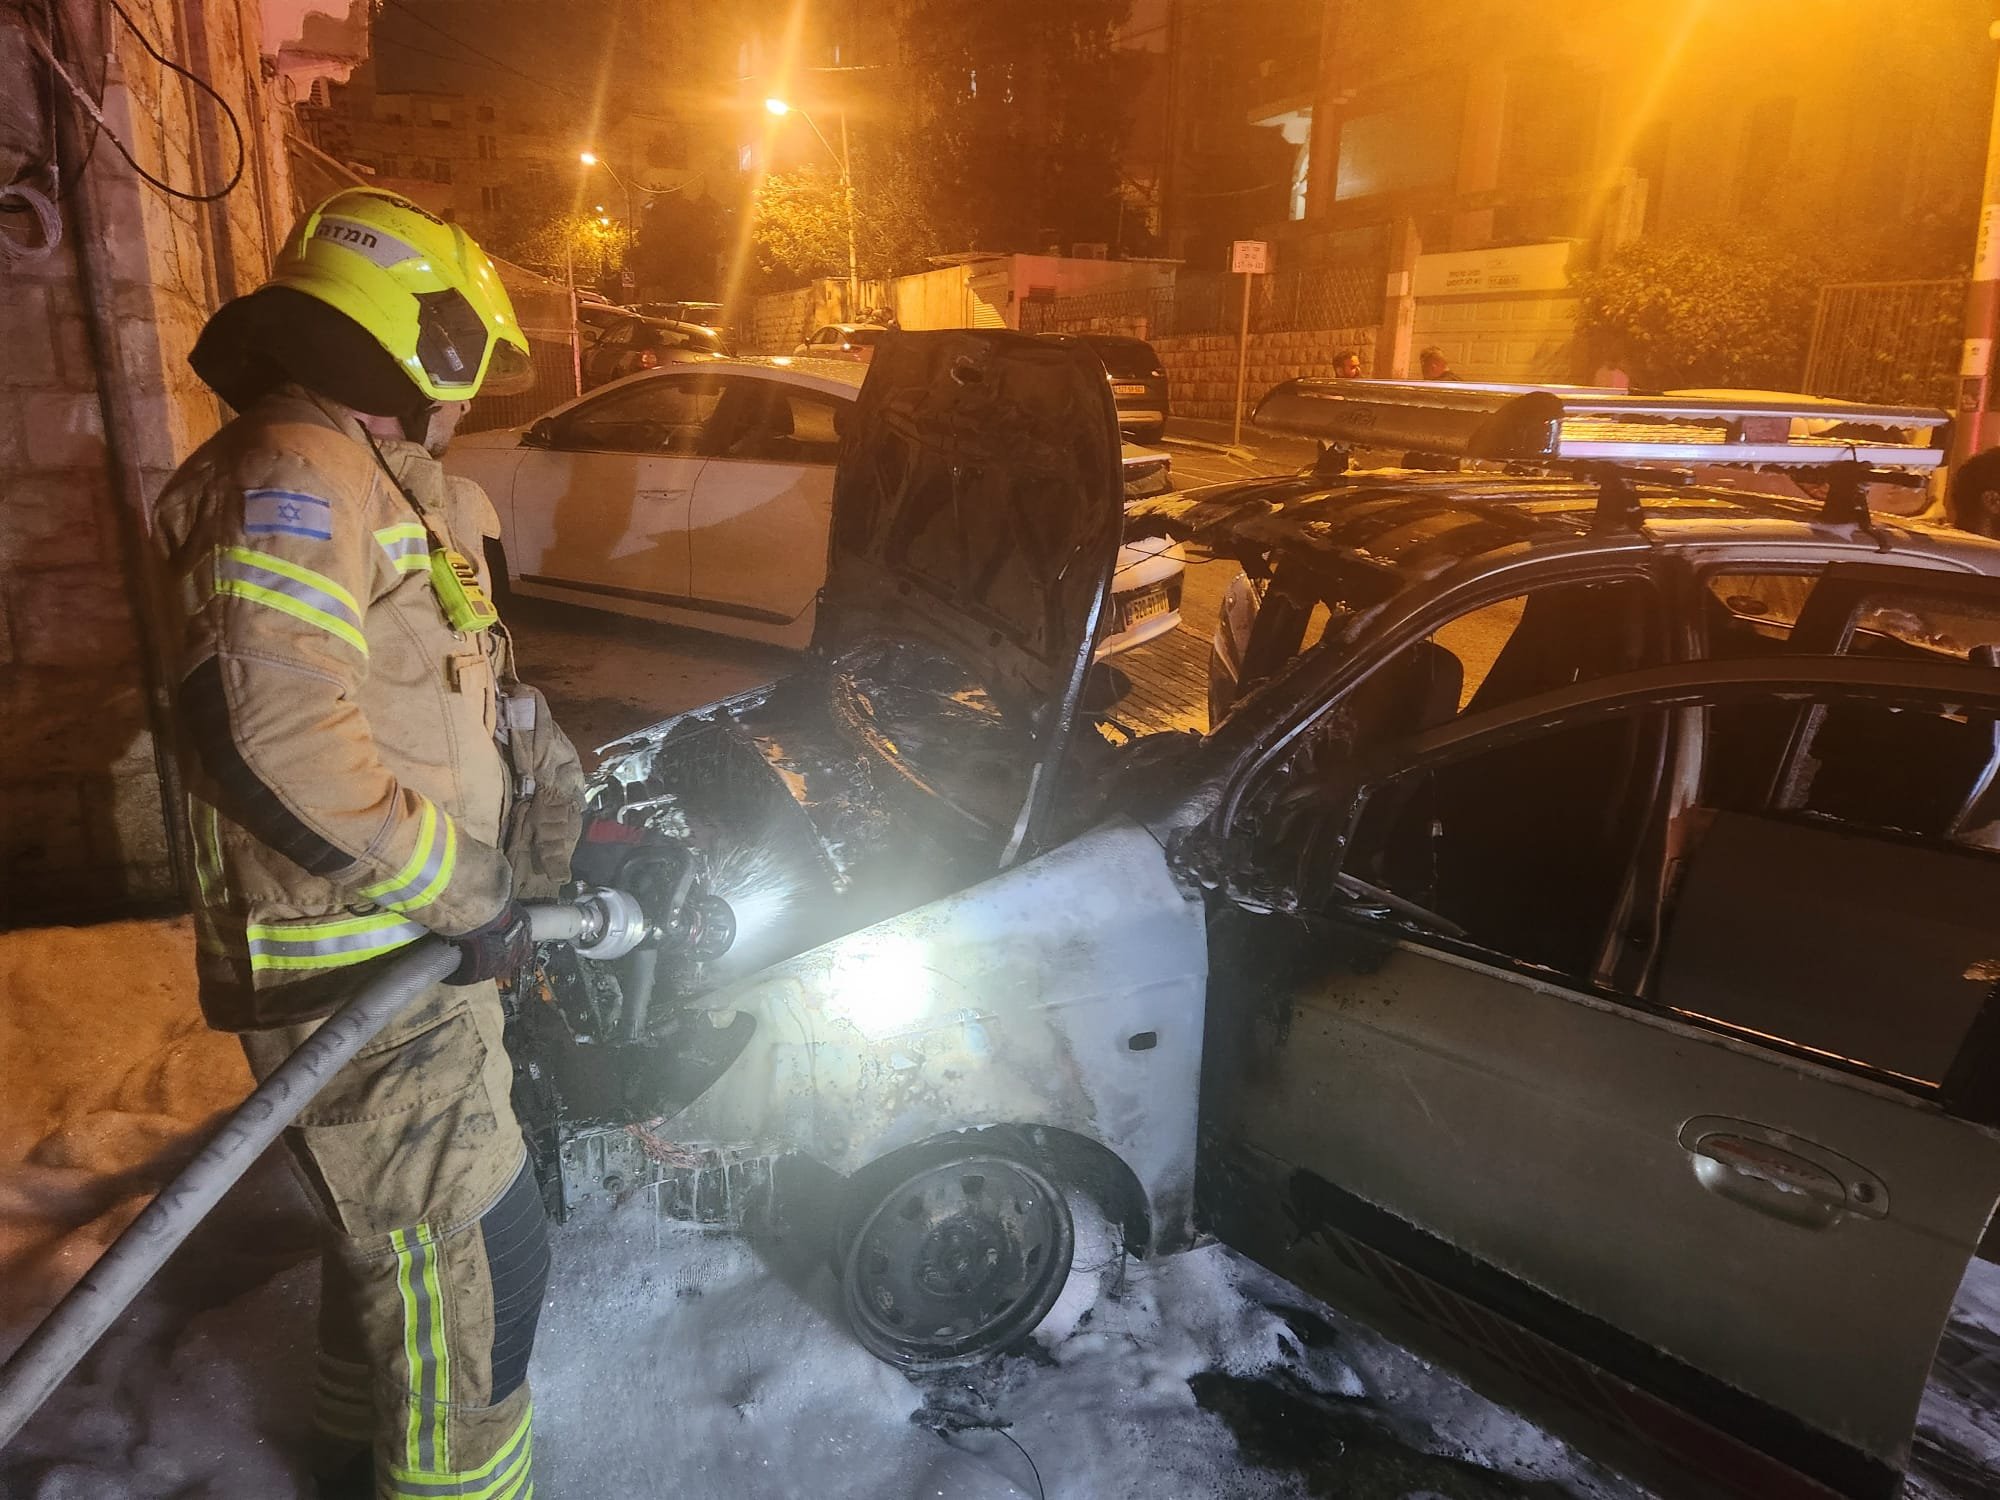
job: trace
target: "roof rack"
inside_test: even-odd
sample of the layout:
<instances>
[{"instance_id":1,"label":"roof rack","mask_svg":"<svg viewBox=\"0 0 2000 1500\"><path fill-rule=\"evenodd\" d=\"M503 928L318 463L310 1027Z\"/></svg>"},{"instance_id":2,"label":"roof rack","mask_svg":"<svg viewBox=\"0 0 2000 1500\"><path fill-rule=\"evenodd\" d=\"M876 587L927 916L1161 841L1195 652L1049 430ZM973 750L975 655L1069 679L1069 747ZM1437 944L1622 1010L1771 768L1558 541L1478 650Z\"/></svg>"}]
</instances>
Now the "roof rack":
<instances>
[{"instance_id":1,"label":"roof rack","mask_svg":"<svg viewBox=\"0 0 2000 1500\"><path fill-rule=\"evenodd\" d=\"M1712 466L1930 471L1945 460L1937 432L1949 419L1935 409L1867 405L1810 397L1727 393L1668 396L1635 396L1596 389L1495 384L1296 379L1274 387L1257 405L1252 422L1265 429L1321 439L1336 446L1400 449L1444 457L1555 466L1675 467Z\"/></svg>"}]
</instances>

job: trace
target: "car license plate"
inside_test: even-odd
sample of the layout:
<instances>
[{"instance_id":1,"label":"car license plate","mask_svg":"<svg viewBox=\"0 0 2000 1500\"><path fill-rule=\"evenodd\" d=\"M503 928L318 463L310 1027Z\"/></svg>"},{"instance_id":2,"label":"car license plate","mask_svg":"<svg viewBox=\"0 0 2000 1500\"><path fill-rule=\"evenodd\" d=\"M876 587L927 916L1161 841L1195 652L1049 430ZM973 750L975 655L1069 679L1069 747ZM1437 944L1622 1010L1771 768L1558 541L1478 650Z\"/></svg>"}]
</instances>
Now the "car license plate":
<instances>
[{"instance_id":1,"label":"car license plate","mask_svg":"<svg viewBox=\"0 0 2000 1500\"><path fill-rule=\"evenodd\" d=\"M1113 385L1113 392L1115 396L1142 396L1146 394L1147 387L1143 384L1133 383L1118 383Z\"/></svg>"},{"instance_id":2,"label":"car license plate","mask_svg":"<svg viewBox=\"0 0 2000 1500\"><path fill-rule=\"evenodd\" d=\"M1155 585L1136 594L1126 602L1124 613L1125 625L1127 630L1146 620L1167 613L1170 607L1167 590L1164 585Z\"/></svg>"}]
</instances>

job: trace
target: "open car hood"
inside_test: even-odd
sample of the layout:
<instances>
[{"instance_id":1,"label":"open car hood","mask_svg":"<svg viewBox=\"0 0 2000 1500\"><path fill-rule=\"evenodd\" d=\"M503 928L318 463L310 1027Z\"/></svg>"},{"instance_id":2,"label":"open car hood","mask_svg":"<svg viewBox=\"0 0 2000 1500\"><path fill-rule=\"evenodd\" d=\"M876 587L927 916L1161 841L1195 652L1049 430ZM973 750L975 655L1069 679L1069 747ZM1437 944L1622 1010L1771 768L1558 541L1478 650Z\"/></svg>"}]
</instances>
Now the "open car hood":
<instances>
[{"instance_id":1,"label":"open car hood","mask_svg":"<svg viewBox=\"0 0 2000 1500\"><path fill-rule=\"evenodd\" d=\"M1123 529L1121 455L1115 408L1100 364L1092 353L1008 331L949 331L884 335L847 425L836 474L828 574L819 606L813 647L832 664L846 721L910 778L987 824L1013 825L1012 847L1033 843L1038 808L1045 805L1081 699Z\"/></svg>"}]
</instances>

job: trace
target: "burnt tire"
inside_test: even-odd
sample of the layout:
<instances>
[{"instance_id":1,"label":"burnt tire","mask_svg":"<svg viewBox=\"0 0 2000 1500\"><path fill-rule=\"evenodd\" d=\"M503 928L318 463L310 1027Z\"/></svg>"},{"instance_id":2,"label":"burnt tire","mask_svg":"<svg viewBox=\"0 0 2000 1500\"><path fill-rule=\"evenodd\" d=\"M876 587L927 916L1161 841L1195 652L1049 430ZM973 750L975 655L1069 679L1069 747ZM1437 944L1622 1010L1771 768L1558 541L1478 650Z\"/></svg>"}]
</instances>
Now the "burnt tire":
<instances>
[{"instance_id":1,"label":"burnt tire","mask_svg":"<svg viewBox=\"0 0 2000 1500\"><path fill-rule=\"evenodd\" d=\"M1042 1170L1017 1156L966 1142L916 1156L871 1183L867 1197L855 1204L842 1257L843 1299L852 1330L865 1348L887 1363L912 1371L948 1369L977 1363L1020 1343L1046 1317L1066 1283L1074 1252L1074 1226L1063 1192Z\"/></svg>"}]
</instances>

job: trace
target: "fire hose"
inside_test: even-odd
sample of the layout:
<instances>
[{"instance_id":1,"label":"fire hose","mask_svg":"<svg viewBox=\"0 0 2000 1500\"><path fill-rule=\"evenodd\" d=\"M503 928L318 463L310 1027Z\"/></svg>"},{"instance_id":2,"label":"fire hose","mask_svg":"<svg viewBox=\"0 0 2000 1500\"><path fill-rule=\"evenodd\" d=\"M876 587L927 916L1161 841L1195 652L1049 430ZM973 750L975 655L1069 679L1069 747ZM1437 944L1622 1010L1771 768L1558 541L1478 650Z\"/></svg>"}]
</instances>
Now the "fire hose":
<instances>
[{"instance_id":1,"label":"fire hose","mask_svg":"<svg viewBox=\"0 0 2000 1500\"><path fill-rule=\"evenodd\" d=\"M0 1368L0 1448L11 1440L228 1190L346 1063L421 993L444 978L459 963L459 951L442 938L426 938L397 955L364 990L337 1010L244 1100L221 1129L137 1216ZM535 940L571 942L584 957L605 961L621 958L649 943L688 940L686 931L654 929L636 900L621 890L587 890L573 903L533 903L526 908ZM711 924L727 916L728 907L708 897Z\"/></svg>"}]
</instances>

